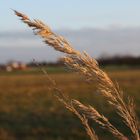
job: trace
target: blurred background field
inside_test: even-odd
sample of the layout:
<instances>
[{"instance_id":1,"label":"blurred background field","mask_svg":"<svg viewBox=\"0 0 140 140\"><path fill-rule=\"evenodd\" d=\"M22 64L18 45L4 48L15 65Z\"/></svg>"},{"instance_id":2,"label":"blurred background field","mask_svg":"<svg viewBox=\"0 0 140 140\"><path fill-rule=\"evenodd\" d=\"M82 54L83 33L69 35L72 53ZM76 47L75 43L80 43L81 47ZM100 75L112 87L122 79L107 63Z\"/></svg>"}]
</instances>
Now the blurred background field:
<instances>
[{"instance_id":1,"label":"blurred background field","mask_svg":"<svg viewBox=\"0 0 140 140\"><path fill-rule=\"evenodd\" d=\"M82 126L77 118L63 107L56 99L53 95L48 89L50 84L45 76L38 67L30 70L20 71L14 71L9 73L4 71L0 73L0 140L51 140L89 140ZM104 98L98 93L97 89L96 84L89 84L84 81L84 78L72 72L68 71L63 67L48 67L47 69L49 74L51 78L55 79L59 88L61 89L72 98L78 99L83 103L93 105L101 112L106 116L110 118L112 123L114 124L128 135L130 134L128 129L124 125L123 123L118 120L119 118L111 107L107 105ZM104 68L114 80L118 81L119 84L124 91L125 96L129 96L128 95L133 97L136 103L136 110L140 119L140 95L139 97L140 89L140 69L123 67L124 68L116 67L110 67ZM99 128L95 123L89 122L95 127L97 132L102 140L114 140L109 133L103 130L99 130Z\"/></svg>"},{"instance_id":2,"label":"blurred background field","mask_svg":"<svg viewBox=\"0 0 140 140\"><path fill-rule=\"evenodd\" d=\"M63 105L59 103L48 88L50 85L46 77L41 70L42 67L46 69L52 79L56 80L58 87L71 97L79 100L83 103L92 105L101 113L108 117L114 125L127 135L131 135L131 133L114 111L106 102L106 100L98 93L96 82L93 84L88 84L82 77L68 69L60 62L61 53L56 52L50 47L43 43L42 40L34 36L32 32L24 25L20 22L11 9L13 9L26 14L33 19L39 19L48 25L55 33L60 35L67 39L73 47L81 52L85 51L92 57L96 58L103 69L111 76L113 80L118 82L123 91L125 96L130 96L135 99L136 107L136 111L140 121L140 37L140 1L122 0L113 1L109 0L89 0L85 1L79 0L69 0L71 1L62 0L58 1L54 0L34 1L36 0L24 1L14 0L12 1L0 0L0 14L1 20L0 27L0 140L88 140L88 138L83 127L80 122L75 116L65 109ZM96 133L100 136L101 140L116 140L109 133L104 130L100 129L98 125L90 121L90 124L94 126ZM38 64L33 63L34 58L39 64L39 67L35 66Z\"/></svg>"}]
</instances>

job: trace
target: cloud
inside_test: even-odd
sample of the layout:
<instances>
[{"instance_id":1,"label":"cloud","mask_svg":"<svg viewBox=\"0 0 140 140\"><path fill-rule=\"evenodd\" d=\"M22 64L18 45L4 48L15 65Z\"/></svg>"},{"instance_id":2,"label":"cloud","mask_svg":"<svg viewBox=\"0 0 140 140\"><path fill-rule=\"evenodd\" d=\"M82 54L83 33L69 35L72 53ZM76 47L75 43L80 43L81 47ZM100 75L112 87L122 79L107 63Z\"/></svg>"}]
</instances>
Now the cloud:
<instances>
[{"instance_id":1,"label":"cloud","mask_svg":"<svg viewBox=\"0 0 140 140\"><path fill-rule=\"evenodd\" d=\"M135 55L140 55L140 28L111 28L109 29L83 29L75 31L68 31L66 30L62 32L60 30L60 33L68 38L74 46L75 47L80 50L84 50L88 52L91 55L95 57L98 57L102 55L102 54L115 55L128 55L126 54Z\"/></svg>"},{"instance_id":2,"label":"cloud","mask_svg":"<svg viewBox=\"0 0 140 140\"><path fill-rule=\"evenodd\" d=\"M81 51L84 50L94 57L98 57L102 55L102 54L115 55L128 55L126 54L135 55L140 55L140 28L136 27L138 28L121 28L99 29L92 29L70 30L57 30L56 32L61 35L62 35L68 39L73 46L75 48ZM25 31L21 31L19 32L4 32L0 33L0 61L2 61L10 59L19 59L23 61L30 61L31 58L35 58L35 57L39 60L50 60L54 61L60 56L60 52L58 56L56 51L55 53L51 48L47 47L44 43L30 32Z\"/></svg>"}]
</instances>

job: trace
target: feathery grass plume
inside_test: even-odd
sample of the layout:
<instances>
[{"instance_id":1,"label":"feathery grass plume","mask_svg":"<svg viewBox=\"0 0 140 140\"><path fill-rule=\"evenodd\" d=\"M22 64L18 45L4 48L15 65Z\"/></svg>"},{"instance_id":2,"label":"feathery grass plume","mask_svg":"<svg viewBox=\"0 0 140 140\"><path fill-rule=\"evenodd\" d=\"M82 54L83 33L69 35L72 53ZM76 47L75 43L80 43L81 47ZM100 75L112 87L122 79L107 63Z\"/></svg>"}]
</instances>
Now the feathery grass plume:
<instances>
[{"instance_id":1,"label":"feathery grass plume","mask_svg":"<svg viewBox=\"0 0 140 140\"><path fill-rule=\"evenodd\" d=\"M71 102L72 100L69 99L65 97L63 92L59 89L55 87L54 88L55 94L54 94L61 103L63 103L66 108L78 117L81 121L81 122L83 125L86 131L88 136L89 136L91 140L98 140L98 137L95 132L93 128L92 129L88 123L88 120L85 116L84 114L80 114L79 111L77 111Z\"/></svg>"},{"instance_id":2,"label":"feathery grass plume","mask_svg":"<svg viewBox=\"0 0 140 140\"><path fill-rule=\"evenodd\" d=\"M125 136L111 124L107 118L99 113L96 109L89 105L90 106L86 106L84 105L80 102L76 100L72 100L72 103L73 105L79 112L80 113L84 114L86 117L93 120L97 123L103 128L107 130L112 133L115 137L121 140L127 140L129 139Z\"/></svg>"},{"instance_id":3,"label":"feathery grass plume","mask_svg":"<svg viewBox=\"0 0 140 140\"><path fill-rule=\"evenodd\" d=\"M55 98L56 96L58 100L65 105L65 107L76 115L81 121L86 131L90 138L91 139L98 140L98 138L94 130L90 128L89 124L88 123L88 119L92 119L93 120L97 123L103 128L107 130L112 133L115 137L121 140L127 140L129 139L125 136L114 127L105 116L101 115L96 109L91 106L86 106L79 102L79 101L72 99L72 100L65 96L64 92L61 91L57 86L56 82L52 79L50 77L45 69L40 67L38 63L35 62L35 60L34 59L35 64L36 64L47 77L47 78L51 84L52 87L50 88L51 87L47 87L54 92Z\"/></svg>"},{"instance_id":4,"label":"feathery grass plume","mask_svg":"<svg viewBox=\"0 0 140 140\"><path fill-rule=\"evenodd\" d=\"M108 101L108 103L115 107L117 109L117 113L122 117L125 123L132 132L135 138L135 140L140 140L138 128L138 123L135 112L135 108L134 105L133 100L129 101L130 99L129 97L128 99L128 103L125 102L124 99L123 93L119 87L118 84L114 84L112 81L105 72L100 69L97 62L88 55L85 52L83 55L79 56L75 56L73 55L64 57L63 60L67 66L68 66L84 75L88 81L88 82L92 82L95 80L99 81L98 82L98 87L99 91Z\"/></svg>"},{"instance_id":5,"label":"feathery grass plume","mask_svg":"<svg viewBox=\"0 0 140 140\"><path fill-rule=\"evenodd\" d=\"M117 112L122 118L125 123L132 132L135 140L140 140L138 123L135 113L134 104L133 102L129 100L127 104L124 100L123 93L120 89L118 85L113 83L112 81L106 73L100 69L98 64L96 60L92 58L86 53L81 53L73 48L72 47L64 38L53 33L48 26L47 26L39 20L30 20L27 16L16 11L15 10L15 14L21 18L21 20L34 30L35 34L41 36L44 40L44 42L54 48L55 50L68 54L63 60L66 65L84 75L89 82L91 82L96 79L99 85L98 88L102 95L107 98L109 104L113 106L117 109Z\"/></svg>"},{"instance_id":6,"label":"feathery grass plume","mask_svg":"<svg viewBox=\"0 0 140 140\"><path fill-rule=\"evenodd\" d=\"M55 81L56 80L51 79L51 77L50 77L45 69L40 67L41 71L44 73L47 78L49 82L51 87L48 87L49 90L52 90L52 93L54 93L54 95L63 105L64 103L65 108L66 108L78 117L81 121L81 122L83 125L85 129L87 134L90 138L92 140L98 140L98 137L95 132L90 126L88 123L88 119L86 118L84 114L80 114L75 108L72 103L72 100L65 96L64 92L62 92L58 87L57 89L57 85ZM35 62L35 59L34 61L37 66L39 66L38 63Z\"/></svg>"},{"instance_id":7,"label":"feathery grass plume","mask_svg":"<svg viewBox=\"0 0 140 140\"><path fill-rule=\"evenodd\" d=\"M33 29L35 34L41 36L44 40L45 43L52 47L56 50L67 54L78 54L79 52L74 50L68 42L61 36L59 36L52 32L50 28L41 21L39 20L31 20L25 15L21 13L14 10L15 14L20 17L23 22Z\"/></svg>"}]
</instances>

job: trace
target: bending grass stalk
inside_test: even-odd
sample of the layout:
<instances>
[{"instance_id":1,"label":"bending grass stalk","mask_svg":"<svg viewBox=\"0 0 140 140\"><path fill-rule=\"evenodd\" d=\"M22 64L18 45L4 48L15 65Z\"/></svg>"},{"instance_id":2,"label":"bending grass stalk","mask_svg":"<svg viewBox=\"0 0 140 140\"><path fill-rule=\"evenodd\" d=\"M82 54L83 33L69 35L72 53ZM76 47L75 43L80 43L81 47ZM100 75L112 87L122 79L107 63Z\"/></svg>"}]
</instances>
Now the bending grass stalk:
<instances>
[{"instance_id":1,"label":"bending grass stalk","mask_svg":"<svg viewBox=\"0 0 140 140\"><path fill-rule=\"evenodd\" d=\"M98 82L98 88L100 93L107 99L109 104L113 106L117 109L117 113L122 117L125 123L131 130L136 140L139 140L138 123L135 112L135 107L133 101L128 98L128 102L127 104L124 100L123 93L119 87L118 84L114 84L112 81L105 72L101 70L95 61L92 61L92 58L86 54L84 52L84 56L81 58L73 56L68 56L63 58L65 63L71 68L79 72L80 72L80 74L84 75L87 80L92 83L93 81L97 80Z\"/></svg>"},{"instance_id":2,"label":"bending grass stalk","mask_svg":"<svg viewBox=\"0 0 140 140\"><path fill-rule=\"evenodd\" d=\"M105 116L101 115L96 109L91 106L86 106L79 102L79 101L72 99L74 100L72 100L65 96L64 92L61 91L57 86L56 82L52 79L51 78L48 74L46 70L39 65L35 60L33 60L35 63L37 65L47 78L51 84L52 87L49 87L49 90L52 90L55 96L60 102L64 104L65 107L76 115L81 121L86 131L90 138L90 139L97 140L98 140L98 138L94 130L90 127L88 123L88 119L92 119L93 120L97 123L103 128L107 130L112 133L115 137L121 140L127 140L129 139L125 136L114 127Z\"/></svg>"},{"instance_id":3,"label":"bending grass stalk","mask_svg":"<svg viewBox=\"0 0 140 140\"><path fill-rule=\"evenodd\" d=\"M134 103L130 99L127 104L124 100L123 94L118 85L114 84L107 74L99 68L99 66L96 60L92 58L87 54L85 53L81 53L73 48L71 46L63 37L57 35L51 31L51 29L42 22L39 20L31 20L25 15L16 11L15 10L15 14L20 17L23 22L28 25L28 26L33 28L35 34L41 36L44 40L44 42L55 49L55 50L68 54L63 60L65 64L77 71L86 77L86 80L90 81L91 83L95 78L99 84L99 90L102 94L103 96L107 98L109 104L113 106L117 109L118 115L120 115L125 123L132 132L134 136L134 140L140 140L139 131L138 127L139 129L137 118L135 114Z\"/></svg>"},{"instance_id":4,"label":"bending grass stalk","mask_svg":"<svg viewBox=\"0 0 140 140\"><path fill-rule=\"evenodd\" d=\"M80 114L75 108L72 103L72 99L71 101L68 97L65 96L66 94L65 95L63 91L58 88L57 89L57 85L55 81L56 80L54 80L48 75L47 71L43 68L34 60L33 60L34 62L40 69L44 74L48 80L50 84L51 87L48 87L49 90L52 90L52 92L54 95L58 100L59 101L63 104L64 104L65 108L66 108L78 117L83 125L85 129L87 134L90 138L92 140L99 140L98 137L95 132L93 128L92 129L88 123L88 119L87 119L84 114Z\"/></svg>"},{"instance_id":5,"label":"bending grass stalk","mask_svg":"<svg viewBox=\"0 0 140 140\"><path fill-rule=\"evenodd\" d=\"M129 139L125 136L120 132L118 132L120 131L116 129L118 128L114 128L116 127L112 125L107 118L99 113L96 109L91 106L86 106L79 102L80 101L74 100L72 102L75 107L79 112L80 113L84 114L87 118L92 120L96 122L98 124L103 128L109 131L113 135L117 138L121 140L127 140Z\"/></svg>"}]
</instances>

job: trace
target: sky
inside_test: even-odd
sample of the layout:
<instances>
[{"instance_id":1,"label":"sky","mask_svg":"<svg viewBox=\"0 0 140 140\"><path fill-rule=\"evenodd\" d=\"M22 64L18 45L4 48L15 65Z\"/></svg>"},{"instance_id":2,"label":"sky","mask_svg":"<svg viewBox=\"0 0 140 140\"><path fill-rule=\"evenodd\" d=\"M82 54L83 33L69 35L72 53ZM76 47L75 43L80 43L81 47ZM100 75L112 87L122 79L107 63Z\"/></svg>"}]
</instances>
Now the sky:
<instances>
[{"instance_id":1,"label":"sky","mask_svg":"<svg viewBox=\"0 0 140 140\"><path fill-rule=\"evenodd\" d=\"M51 61L55 61L61 54L54 51L40 41L42 40L32 35L32 31L28 28L24 24L20 22L11 9L17 10L26 14L30 17L34 19L40 19L46 23L55 31L60 34L65 36L72 44L75 48L80 50L80 51L84 50L94 57L99 57L106 54L107 55L140 55L140 46L139 48L140 40L140 0L75 0L42 0L38 1L32 0L28 1L10 0L0 0L0 15L1 19L0 24L0 63L5 62L9 60L15 59L23 61L30 61L35 58L40 61L45 60Z\"/></svg>"}]
</instances>

